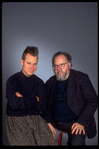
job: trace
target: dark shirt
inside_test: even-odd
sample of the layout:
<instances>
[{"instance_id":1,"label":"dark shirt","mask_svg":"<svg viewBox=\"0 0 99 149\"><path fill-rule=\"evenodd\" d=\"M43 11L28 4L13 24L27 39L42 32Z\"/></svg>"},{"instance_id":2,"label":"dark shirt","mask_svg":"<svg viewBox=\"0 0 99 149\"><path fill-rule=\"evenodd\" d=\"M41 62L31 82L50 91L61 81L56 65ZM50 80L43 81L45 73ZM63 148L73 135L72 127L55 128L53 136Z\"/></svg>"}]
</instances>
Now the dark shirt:
<instances>
[{"instance_id":1,"label":"dark shirt","mask_svg":"<svg viewBox=\"0 0 99 149\"><path fill-rule=\"evenodd\" d=\"M75 120L76 118L75 114L71 111L67 104L67 94L68 80L64 80L66 81L57 81L54 92L53 97L53 105L52 107L53 111L52 116L54 121L65 122L69 122Z\"/></svg>"},{"instance_id":2,"label":"dark shirt","mask_svg":"<svg viewBox=\"0 0 99 149\"><path fill-rule=\"evenodd\" d=\"M6 87L6 96L8 100L7 103L7 107L6 114L10 116L21 116L34 115L38 115L42 113L46 106L46 93L45 86L43 82L40 78L33 74L31 77L26 77L23 73L22 71L15 74L8 79ZM14 94L17 92L24 96L22 97L18 97ZM36 96L38 96L40 100L38 103Z\"/></svg>"},{"instance_id":3,"label":"dark shirt","mask_svg":"<svg viewBox=\"0 0 99 149\"><path fill-rule=\"evenodd\" d=\"M96 133L96 126L94 117L94 113L97 108L98 104L98 100L97 95L89 78L87 74L83 73L82 72L71 69L70 72L70 74L68 78L68 83L67 98L67 102L68 106L73 112L76 116L77 118L76 122L84 126L87 130L87 136L88 138L92 138L95 137ZM48 79L46 83L47 95L47 101L48 99L47 105L48 113L49 111L50 115L49 117L48 114L46 114L42 117L46 117L44 118L47 122L54 121L50 118L52 118L52 112L53 114L52 105L53 98L52 98L55 87L56 81L56 77L55 75Z\"/></svg>"}]
</instances>

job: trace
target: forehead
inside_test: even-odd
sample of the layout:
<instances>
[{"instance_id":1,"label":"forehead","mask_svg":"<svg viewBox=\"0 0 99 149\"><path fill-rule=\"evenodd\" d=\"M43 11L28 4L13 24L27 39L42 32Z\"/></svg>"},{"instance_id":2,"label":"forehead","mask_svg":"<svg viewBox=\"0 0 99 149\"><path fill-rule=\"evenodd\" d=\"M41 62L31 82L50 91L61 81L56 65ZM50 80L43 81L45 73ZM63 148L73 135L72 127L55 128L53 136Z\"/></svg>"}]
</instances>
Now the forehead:
<instances>
[{"instance_id":1,"label":"forehead","mask_svg":"<svg viewBox=\"0 0 99 149\"><path fill-rule=\"evenodd\" d=\"M33 56L29 54L26 54L25 61L37 61L38 59L38 57L37 56Z\"/></svg>"},{"instance_id":2,"label":"forehead","mask_svg":"<svg viewBox=\"0 0 99 149\"><path fill-rule=\"evenodd\" d=\"M63 54L61 55L60 55L56 57L55 56L54 63L54 64L58 65L62 63L66 63L67 62L66 58Z\"/></svg>"}]
</instances>

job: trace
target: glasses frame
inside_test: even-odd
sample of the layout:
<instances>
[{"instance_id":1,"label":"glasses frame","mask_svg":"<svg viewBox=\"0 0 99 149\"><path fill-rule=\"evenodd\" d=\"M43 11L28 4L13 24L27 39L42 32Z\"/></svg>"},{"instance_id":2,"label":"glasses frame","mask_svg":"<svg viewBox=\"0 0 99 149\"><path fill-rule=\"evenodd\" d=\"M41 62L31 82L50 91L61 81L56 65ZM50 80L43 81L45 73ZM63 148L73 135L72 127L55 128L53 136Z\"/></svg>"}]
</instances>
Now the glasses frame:
<instances>
[{"instance_id":1,"label":"glasses frame","mask_svg":"<svg viewBox=\"0 0 99 149\"><path fill-rule=\"evenodd\" d=\"M65 64L68 64L69 62L66 63L62 63L58 65L54 65L52 66L53 70L55 70L58 69L58 66L60 69L64 69L65 68ZM62 68L62 67L64 67ZM63 66L62 65L63 65ZM60 67L61 66L61 67Z\"/></svg>"}]
</instances>

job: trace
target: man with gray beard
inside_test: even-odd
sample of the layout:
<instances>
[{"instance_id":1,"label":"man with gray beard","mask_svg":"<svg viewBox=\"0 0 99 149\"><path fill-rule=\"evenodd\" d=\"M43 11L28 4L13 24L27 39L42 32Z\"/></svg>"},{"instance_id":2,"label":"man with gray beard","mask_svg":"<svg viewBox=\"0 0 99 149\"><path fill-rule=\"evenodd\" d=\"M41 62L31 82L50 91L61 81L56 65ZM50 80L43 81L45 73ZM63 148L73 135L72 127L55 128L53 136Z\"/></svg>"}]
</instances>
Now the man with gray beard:
<instances>
[{"instance_id":1,"label":"man with gray beard","mask_svg":"<svg viewBox=\"0 0 99 149\"><path fill-rule=\"evenodd\" d=\"M50 127L53 133L53 135L56 135L56 131L55 131L54 127L59 130L66 132L68 135L68 143L66 143L70 146L77 145L85 145L85 141L86 135L89 139L95 137L96 133L96 126L94 118L94 113L97 108L98 102L97 96L95 91L93 87L87 74L71 69L72 64L71 62L72 58L69 53L63 52L57 52L53 57L52 61L52 65L55 75L50 78L46 83L47 93L47 100L48 98L47 104L47 108L50 116L49 117L46 113L45 118L50 125Z\"/></svg>"}]
</instances>

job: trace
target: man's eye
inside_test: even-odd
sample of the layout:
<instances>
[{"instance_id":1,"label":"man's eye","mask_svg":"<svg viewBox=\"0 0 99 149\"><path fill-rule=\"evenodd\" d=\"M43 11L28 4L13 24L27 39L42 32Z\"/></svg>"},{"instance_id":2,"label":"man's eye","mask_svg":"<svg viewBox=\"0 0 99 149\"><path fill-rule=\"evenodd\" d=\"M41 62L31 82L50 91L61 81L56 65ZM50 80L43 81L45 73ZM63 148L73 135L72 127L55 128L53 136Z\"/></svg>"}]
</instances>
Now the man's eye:
<instances>
[{"instance_id":1,"label":"man's eye","mask_svg":"<svg viewBox=\"0 0 99 149\"><path fill-rule=\"evenodd\" d=\"M61 64L61 66L64 66L64 64Z\"/></svg>"},{"instance_id":2,"label":"man's eye","mask_svg":"<svg viewBox=\"0 0 99 149\"><path fill-rule=\"evenodd\" d=\"M26 63L29 64L30 64L30 62Z\"/></svg>"},{"instance_id":3,"label":"man's eye","mask_svg":"<svg viewBox=\"0 0 99 149\"><path fill-rule=\"evenodd\" d=\"M36 63L32 64L35 66L38 64Z\"/></svg>"},{"instance_id":4,"label":"man's eye","mask_svg":"<svg viewBox=\"0 0 99 149\"><path fill-rule=\"evenodd\" d=\"M55 65L54 68L57 68L59 66Z\"/></svg>"}]
</instances>

